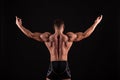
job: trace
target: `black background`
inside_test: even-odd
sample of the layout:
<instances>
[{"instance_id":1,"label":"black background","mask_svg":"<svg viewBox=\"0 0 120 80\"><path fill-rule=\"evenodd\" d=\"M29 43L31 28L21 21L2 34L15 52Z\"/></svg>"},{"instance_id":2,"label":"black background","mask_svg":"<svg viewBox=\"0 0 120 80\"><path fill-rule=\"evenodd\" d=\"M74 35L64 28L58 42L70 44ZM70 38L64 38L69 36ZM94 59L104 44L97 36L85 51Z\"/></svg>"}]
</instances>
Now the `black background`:
<instances>
[{"instance_id":1,"label":"black background","mask_svg":"<svg viewBox=\"0 0 120 80\"><path fill-rule=\"evenodd\" d=\"M120 71L119 64L119 58L120 54L118 52L118 41L119 43L118 37L119 27L118 29L120 16L119 14L117 2L113 1L105 2L105 0L103 1L74 1L76 0L71 1L67 0L38 0L40 1L32 0L5 0L1 2L1 18L2 22L1 27L1 61L1 67L2 65L1 72L2 80L6 79L9 80L45 80L45 77L48 69L49 63L49 52L44 44L36 41L25 36L18 28L15 23L15 16L17 16L22 19L23 23L23 26L32 31L33 32L44 32L48 31L52 33L54 33L53 25L53 21L58 18L63 19L65 23L65 33L69 31L76 32L82 31L83 32L92 25L94 21L98 16L102 14L103 18L101 22L97 27L91 36L79 42L74 43L70 51L69 52L68 60L71 71L72 76L72 80L107 80L111 79L114 80L118 79L119 75L119 69Z\"/></svg>"}]
</instances>

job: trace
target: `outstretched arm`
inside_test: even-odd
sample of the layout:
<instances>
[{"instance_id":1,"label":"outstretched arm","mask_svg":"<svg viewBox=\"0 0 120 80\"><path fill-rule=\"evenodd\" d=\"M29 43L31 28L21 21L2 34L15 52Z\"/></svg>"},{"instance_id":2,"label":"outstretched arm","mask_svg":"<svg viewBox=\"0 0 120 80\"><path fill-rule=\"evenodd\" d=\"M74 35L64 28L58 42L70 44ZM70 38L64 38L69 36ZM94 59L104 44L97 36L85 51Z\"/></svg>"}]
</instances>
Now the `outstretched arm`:
<instances>
[{"instance_id":1,"label":"outstretched arm","mask_svg":"<svg viewBox=\"0 0 120 80\"><path fill-rule=\"evenodd\" d=\"M80 32L76 33L77 37L75 40L75 41L79 41L90 36L93 32L102 19L103 16L102 15L98 17L97 18L94 22L94 24L84 32Z\"/></svg>"},{"instance_id":2,"label":"outstretched arm","mask_svg":"<svg viewBox=\"0 0 120 80\"><path fill-rule=\"evenodd\" d=\"M47 32L44 33L35 32L34 33L27 29L22 25L22 20L16 16L16 24L20 30L26 35L27 37L32 38L38 41L43 41L47 39L47 36L49 36L51 34ZM43 37L44 36L44 38L42 39L41 36ZM45 37L46 39L44 39ZM44 39L44 40L43 39Z\"/></svg>"}]
</instances>

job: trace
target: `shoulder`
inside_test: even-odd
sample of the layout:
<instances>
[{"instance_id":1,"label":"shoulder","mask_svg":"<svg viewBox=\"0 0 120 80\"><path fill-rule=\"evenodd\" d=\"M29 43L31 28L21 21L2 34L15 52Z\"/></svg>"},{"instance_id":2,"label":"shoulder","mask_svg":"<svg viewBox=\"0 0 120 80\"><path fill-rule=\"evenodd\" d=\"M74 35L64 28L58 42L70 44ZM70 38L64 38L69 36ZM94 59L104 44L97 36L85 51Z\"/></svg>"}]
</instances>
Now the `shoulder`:
<instances>
[{"instance_id":1,"label":"shoulder","mask_svg":"<svg viewBox=\"0 0 120 80\"><path fill-rule=\"evenodd\" d=\"M66 34L69 38L77 36L76 35L76 34L72 32L67 32Z\"/></svg>"},{"instance_id":2,"label":"shoulder","mask_svg":"<svg viewBox=\"0 0 120 80\"><path fill-rule=\"evenodd\" d=\"M51 33L49 32L45 32L41 34L45 35L51 35Z\"/></svg>"},{"instance_id":3,"label":"shoulder","mask_svg":"<svg viewBox=\"0 0 120 80\"><path fill-rule=\"evenodd\" d=\"M45 32L41 34L40 37L44 42L45 40L45 42L49 40L49 38L51 35L51 33L49 32Z\"/></svg>"},{"instance_id":4,"label":"shoulder","mask_svg":"<svg viewBox=\"0 0 120 80\"><path fill-rule=\"evenodd\" d=\"M68 35L69 41L79 41L83 39L84 38L84 34L81 32L72 33L74 32L70 32L66 33L67 37Z\"/></svg>"},{"instance_id":5,"label":"shoulder","mask_svg":"<svg viewBox=\"0 0 120 80\"><path fill-rule=\"evenodd\" d=\"M49 41L54 41L55 39L55 35L53 34L52 33L49 37Z\"/></svg>"},{"instance_id":6,"label":"shoulder","mask_svg":"<svg viewBox=\"0 0 120 80\"><path fill-rule=\"evenodd\" d=\"M70 32L65 33L68 35L74 34L76 33Z\"/></svg>"},{"instance_id":7,"label":"shoulder","mask_svg":"<svg viewBox=\"0 0 120 80\"><path fill-rule=\"evenodd\" d=\"M81 32L75 32L77 33L71 32L67 32L66 35L69 36L80 35L84 34Z\"/></svg>"},{"instance_id":8,"label":"shoulder","mask_svg":"<svg viewBox=\"0 0 120 80\"><path fill-rule=\"evenodd\" d=\"M49 32L45 32L41 34L40 37L48 37L52 34Z\"/></svg>"},{"instance_id":9,"label":"shoulder","mask_svg":"<svg viewBox=\"0 0 120 80\"><path fill-rule=\"evenodd\" d=\"M68 38L69 41L74 41L76 39L77 35L75 33L71 32L67 32L66 34Z\"/></svg>"}]
</instances>

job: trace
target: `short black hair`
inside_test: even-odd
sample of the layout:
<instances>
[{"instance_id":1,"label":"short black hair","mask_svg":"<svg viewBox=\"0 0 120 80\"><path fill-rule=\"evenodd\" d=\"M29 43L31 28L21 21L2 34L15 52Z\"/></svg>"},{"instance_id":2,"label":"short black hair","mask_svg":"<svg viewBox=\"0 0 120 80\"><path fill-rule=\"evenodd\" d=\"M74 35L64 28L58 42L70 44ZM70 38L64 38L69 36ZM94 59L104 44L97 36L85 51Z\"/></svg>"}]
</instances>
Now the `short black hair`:
<instances>
[{"instance_id":1,"label":"short black hair","mask_svg":"<svg viewBox=\"0 0 120 80\"><path fill-rule=\"evenodd\" d=\"M55 26L60 27L61 24L64 24L64 21L61 19L57 19L54 21L54 25L57 25Z\"/></svg>"}]
</instances>

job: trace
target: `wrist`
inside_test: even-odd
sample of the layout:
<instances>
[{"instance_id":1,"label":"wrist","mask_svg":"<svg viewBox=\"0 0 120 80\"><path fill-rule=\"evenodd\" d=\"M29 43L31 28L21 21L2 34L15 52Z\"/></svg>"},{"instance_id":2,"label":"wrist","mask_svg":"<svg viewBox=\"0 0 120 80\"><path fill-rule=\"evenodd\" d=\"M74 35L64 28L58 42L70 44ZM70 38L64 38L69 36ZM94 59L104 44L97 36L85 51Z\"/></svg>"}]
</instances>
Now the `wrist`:
<instances>
[{"instance_id":1,"label":"wrist","mask_svg":"<svg viewBox=\"0 0 120 80\"><path fill-rule=\"evenodd\" d=\"M96 25L100 22L94 22L95 26Z\"/></svg>"},{"instance_id":2,"label":"wrist","mask_svg":"<svg viewBox=\"0 0 120 80\"><path fill-rule=\"evenodd\" d=\"M21 24L17 24L18 27L22 27L22 25Z\"/></svg>"}]
</instances>

